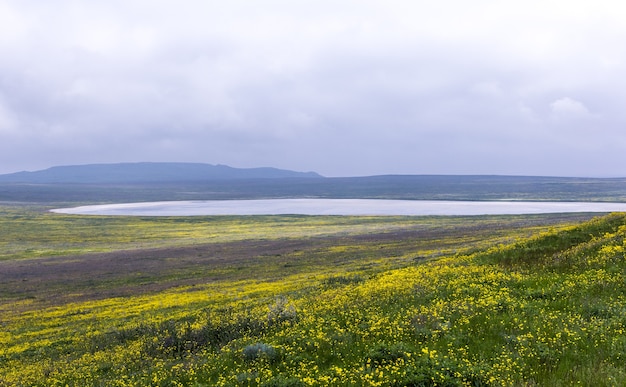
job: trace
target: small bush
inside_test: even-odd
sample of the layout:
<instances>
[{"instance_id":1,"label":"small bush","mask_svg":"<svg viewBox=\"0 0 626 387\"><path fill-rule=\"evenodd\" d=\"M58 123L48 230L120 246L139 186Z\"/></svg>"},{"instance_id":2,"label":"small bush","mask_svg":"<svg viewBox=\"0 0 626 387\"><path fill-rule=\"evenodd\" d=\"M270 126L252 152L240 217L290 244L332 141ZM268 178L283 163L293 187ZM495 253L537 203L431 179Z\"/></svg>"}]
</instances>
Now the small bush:
<instances>
[{"instance_id":1,"label":"small bush","mask_svg":"<svg viewBox=\"0 0 626 387\"><path fill-rule=\"evenodd\" d=\"M177 357L197 352L205 348L211 348L218 349L234 340L242 337L246 335L254 335L258 334L266 328L266 323L246 316L240 316L233 321L227 322L216 322L209 320L198 328L194 328L188 323L182 326L174 321L166 321L155 327L152 339L145 342L144 347L144 351L151 356L166 355L172 355Z\"/></svg>"},{"instance_id":2,"label":"small bush","mask_svg":"<svg viewBox=\"0 0 626 387\"><path fill-rule=\"evenodd\" d=\"M275 305L269 305L268 320L269 325L275 325L287 321L291 321L296 320L297 316L296 310L294 306L288 303L288 299L283 296L279 296L276 299Z\"/></svg>"},{"instance_id":3,"label":"small bush","mask_svg":"<svg viewBox=\"0 0 626 387\"><path fill-rule=\"evenodd\" d=\"M360 283L364 281L363 277L359 275L346 276L340 275L342 276L332 276L325 279L322 284L328 287L337 287L347 285Z\"/></svg>"},{"instance_id":4,"label":"small bush","mask_svg":"<svg viewBox=\"0 0 626 387\"><path fill-rule=\"evenodd\" d=\"M243 349L242 353L244 360L248 361L265 360L272 362L276 360L278 356L277 352L274 347L268 344L264 343L256 343L247 346Z\"/></svg>"},{"instance_id":5,"label":"small bush","mask_svg":"<svg viewBox=\"0 0 626 387\"><path fill-rule=\"evenodd\" d=\"M402 343L390 345L384 344L379 344L372 348L368 353L366 357L365 363L370 366L374 367L379 366L385 364L394 363L400 359L404 359L407 358L407 352Z\"/></svg>"},{"instance_id":6,"label":"small bush","mask_svg":"<svg viewBox=\"0 0 626 387\"><path fill-rule=\"evenodd\" d=\"M267 382L261 384L261 386L266 387L300 387L305 386L305 383L300 380L296 378L285 377L281 376L277 376Z\"/></svg>"},{"instance_id":7,"label":"small bush","mask_svg":"<svg viewBox=\"0 0 626 387\"><path fill-rule=\"evenodd\" d=\"M438 363L428 358L418 358L415 363L407 367L403 375L390 385L400 387L459 387L463 386L482 387L491 385L487 380L474 370L468 368L451 362Z\"/></svg>"},{"instance_id":8,"label":"small bush","mask_svg":"<svg viewBox=\"0 0 626 387\"><path fill-rule=\"evenodd\" d=\"M427 314L417 314L411 318L411 325L414 330L415 337L420 340L427 340L441 335L445 330L449 328L449 323L440 321L437 317Z\"/></svg>"},{"instance_id":9,"label":"small bush","mask_svg":"<svg viewBox=\"0 0 626 387\"><path fill-rule=\"evenodd\" d=\"M236 376L237 382L240 385L244 386L257 384L256 380L259 376L258 372L254 372L250 373L246 372L246 373L239 374Z\"/></svg>"}]
</instances>

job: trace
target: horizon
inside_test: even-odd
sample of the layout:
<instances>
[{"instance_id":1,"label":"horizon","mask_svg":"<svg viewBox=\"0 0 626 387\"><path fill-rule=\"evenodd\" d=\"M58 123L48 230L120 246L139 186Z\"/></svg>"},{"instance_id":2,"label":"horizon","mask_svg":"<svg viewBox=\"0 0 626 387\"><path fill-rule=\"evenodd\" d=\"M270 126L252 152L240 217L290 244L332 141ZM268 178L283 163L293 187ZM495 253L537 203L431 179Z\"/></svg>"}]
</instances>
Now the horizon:
<instances>
[{"instance_id":1,"label":"horizon","mask_svg":"<svg viewBox=\"0 0 626 387\"><path fill-rule=\"evenodd\" d=\"M577 176L573 175L569 176L541 175L527 175L521 174L517 175L493 174L489 173L483 174L469 174L447 173L442 174L426 173L413 174L393 173L387 173L368 175L332 176L324 175L316 171L303 171L287 168L287 169L264 165L262 166L244 167L240 167L219 163L213 163L177 161L135 161L131 162L113 162L97 163L75 164L54 165L38 169L13 171L15 172L0 173L0 176L24 173L33 173L46 171L53 168L76 167L108 165L143 164L194 164L216 166L222 166L237 169L261 169L266 168L283 170L301 173L314 173L323 178L350 178L388 176L444 176L453 177L457 176L464 177L511 177L550 178L569 178L592 179L626 179L626 176Z\"/></svg>"},{"instance_id":2,"label":"horizon","mask_svg":"<svg viewBox=\"0 0 626 387\"><path fill-rule=\"evenodd\" d=\"M626 175L626 113L622 105L626 98L626 10L617 1L531 1L520 3L449 0L432 3L397 0L390 4L369 0L299 2L234 0L224 3L190 0L184 7L170 0L139 0L83 3L61 0L53 5L39 2L0 1L0 174L39 170L52 166L126 162L156 161L215 162L239 168L262 166L299 171L313 171L328 177L395 175L465 175L591 177L606 178Z\"/></svg>"}]
</instances>

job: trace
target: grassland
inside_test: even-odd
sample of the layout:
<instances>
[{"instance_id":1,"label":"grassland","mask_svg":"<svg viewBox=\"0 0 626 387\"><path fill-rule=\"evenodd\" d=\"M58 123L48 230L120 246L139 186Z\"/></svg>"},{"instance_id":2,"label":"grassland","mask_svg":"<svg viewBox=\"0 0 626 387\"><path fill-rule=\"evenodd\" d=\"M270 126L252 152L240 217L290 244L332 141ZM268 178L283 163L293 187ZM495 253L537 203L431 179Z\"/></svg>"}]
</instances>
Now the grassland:
<instances>
[{"instance_id":1,"label":"grassland","mask_svg":"<svg viewBox=\"0 0 626 387\"><path fill-rule=\"evenodd\" d=\"M241 385L292 386L309 385L420 386L625 385L626 373L623 364L626 353L626 262L624 258L626 215L618 214L595 218L591 214L471 217L310 217L301 216L152 218L70 216L46 213L44 207L0 206L0 386L188 386Z\"/></svg>"}]
</instances>

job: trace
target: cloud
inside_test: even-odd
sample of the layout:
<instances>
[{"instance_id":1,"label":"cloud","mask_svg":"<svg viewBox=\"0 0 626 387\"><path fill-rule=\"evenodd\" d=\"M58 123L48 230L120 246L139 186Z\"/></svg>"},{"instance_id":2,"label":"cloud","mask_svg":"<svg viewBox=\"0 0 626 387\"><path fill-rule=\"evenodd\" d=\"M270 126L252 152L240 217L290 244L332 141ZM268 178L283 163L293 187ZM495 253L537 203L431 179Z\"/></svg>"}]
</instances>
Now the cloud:
<instances>
[{"instance_id":1,"label":"cloud","mask_svg":"<svg viewBox=\"0 0 626 387\"><path fill-rule=\"evenodd\" d=\"M621 143L626 116L620 103L626 98L625 14L609 0L592 4L582 1L500 3L488 0L425 2L394 0L386 4L376 1L290 1L278 0L211 2L191 0L183 7L170 0L137 0L82 3L68 0L49 3L9 0L0 3L0 128L5 127L0 144L3 172L68 163L161 160L199 161L246 166L268 165L338 175L386 173L503 173L519 171L519 165L527 166L526 174L577 174L580 168L564 162L552 169L522 158L539 157L537 152L559 154L576 166L582 163L570 155L593 140L603 147ZM582 129L571 132L568 145L547 136L551 128L566 124ZM626 157L597 152L597 165L620 165ZM582 128L602 124L602 135L589 140L589 131ZM506 160L506 154L519 154L518 160Z\"/></svg>"},{"instance_id":2,"label":"cloud","mask_svg":"<svg viewBox=\"0 0 626 387\"><path fill-rule=\"evenodd\" d=\"M16 118L15 118L13 113L2 103L2 99L0 99L0 132L3 136L7 136L13 133L17 126Z\"/></svg>"},{"instance_id":3,"label":"cloud","mask_svg":"<svg viewBox=\"0 0 626 387\"><path fill-rule=\"evenodd\" d=\"M471 89L472 92L479 96L490 97L500 97L503 93L501 87L498 82L488 81L480 82L473 85Z\"/></svg>"},{"instance_id":4,"label":"cloud","mask_svg":"<svg viewBox=\"0 0 626 387\"><path fill-rule=\"evenodd\" d=\"M588 108L581 102L568 97L563 97L552 102L550 105L552 116L558 119L574 119L587 118L592 116Z\"/></svg>"}]
</instances>

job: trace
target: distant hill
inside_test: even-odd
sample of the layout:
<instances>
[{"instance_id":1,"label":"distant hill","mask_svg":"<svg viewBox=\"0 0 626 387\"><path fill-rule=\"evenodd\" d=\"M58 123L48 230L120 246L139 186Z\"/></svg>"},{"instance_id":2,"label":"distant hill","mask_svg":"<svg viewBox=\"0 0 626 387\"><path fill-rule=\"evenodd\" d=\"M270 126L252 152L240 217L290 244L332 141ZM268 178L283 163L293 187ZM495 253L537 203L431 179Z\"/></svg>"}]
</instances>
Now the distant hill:
<instances>
[{"instance_id":1,"label":"distant hill","mask_svg":"<svg viewBox=\"0 0 626 387\"><path fill-rule=\"evenodd\" d=\"M387 175L356 177L323 177L313 172L298 172L273 168L257 168L245 169L226 166L194 163L147 163L96 164L54 167L46 170L0 175L0 202L71 203L116 203L145 201L190 200L264 199L271 198L349 198L427 200L469 200L474 201L497 200L562 201L601 201L626 202L626 178L592 178L558 177L478 175Z\"/></svg>"},{"instance_id":2,"label":"distant hill","mask_svg":"<svg viewBox=\"0 0 626 387\"><path fill-rule=\"evenodd\" d=\"M196 182L226 180L249 179L313 178L323 177L314 172L298 172L273 168L235 168L224 165L216 165L197 163L180 163L142 162L136 163L99 164L63 166L57 166L44 170L29 172L22 172L0 175L0 182L11 183L45 184L56 183L99 184L126 183L141 183Z\"/></svg>"}]
</instances>

